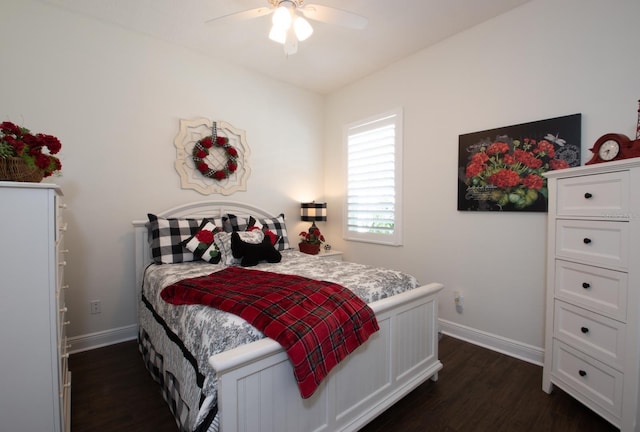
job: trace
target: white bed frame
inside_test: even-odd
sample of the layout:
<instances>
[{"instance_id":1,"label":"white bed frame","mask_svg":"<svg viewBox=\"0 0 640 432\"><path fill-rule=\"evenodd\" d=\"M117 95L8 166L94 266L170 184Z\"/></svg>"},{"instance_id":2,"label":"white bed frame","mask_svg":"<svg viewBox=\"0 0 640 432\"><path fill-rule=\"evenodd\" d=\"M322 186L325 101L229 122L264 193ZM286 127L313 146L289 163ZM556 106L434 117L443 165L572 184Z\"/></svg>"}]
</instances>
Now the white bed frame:
<instances>
[{"instance_id":1,"label":"white bed frame","mask_svg":"<svg viewBox=\"0 0 640 432\"><path fill-rule=\"evenodd\" d=\"M263 339L211 357L209 361L218 376L218 405L221 432L307 432L356 431L429 378L435 381L442 364L438 358L437 317L437 293L444 287L438 283L430 283L413 290L370 304L377 317L380 330L332 371L311 398L302 400L286 354L278 343L271 339ZM220 217L227 213L268 217L274 216L262 209L236 202L202 201L173 208L156 214L163 217ZM136 289L141 289L144 269L151 261L144 220L135 222Z\"/></svg>"}]
</instances>

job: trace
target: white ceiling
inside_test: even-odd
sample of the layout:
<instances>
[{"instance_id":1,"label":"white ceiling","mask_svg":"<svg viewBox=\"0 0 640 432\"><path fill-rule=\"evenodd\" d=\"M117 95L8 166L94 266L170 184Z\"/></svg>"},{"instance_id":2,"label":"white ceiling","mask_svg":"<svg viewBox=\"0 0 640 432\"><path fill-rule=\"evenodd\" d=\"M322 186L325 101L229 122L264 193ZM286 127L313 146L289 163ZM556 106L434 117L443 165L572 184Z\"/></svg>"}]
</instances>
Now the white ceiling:
<instances>
[{"instance_id":1,"label":"white ceiling","mask_svg":"<svg viewBox=\"0 0 640 432\"><path fill-rule=\"evenodd\" d=\"M366 17L369 25L363 30L354 30L310 20L315 32L308 40L301 42L297 54L286 58L281 45L268 39L271 15L241 22L220 20L206 25L207 20L232 13L269 5L267 0L39 0L109 23L189 48L223 61L227 61L324 95L435 43L521 5L530 0L306 0L305 4L314 3L346 10Z\"/></svg>"}]
</instances>

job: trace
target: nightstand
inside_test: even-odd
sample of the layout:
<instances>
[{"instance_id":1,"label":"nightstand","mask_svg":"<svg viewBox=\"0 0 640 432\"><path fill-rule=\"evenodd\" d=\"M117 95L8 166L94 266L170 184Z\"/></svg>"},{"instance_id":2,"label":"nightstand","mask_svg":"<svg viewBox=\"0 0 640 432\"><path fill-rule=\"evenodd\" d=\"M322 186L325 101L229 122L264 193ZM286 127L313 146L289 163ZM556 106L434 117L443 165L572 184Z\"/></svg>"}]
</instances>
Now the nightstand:
<instances>
[{"instance_id":1,"label":"nightstand","mask_svg":"<svg viewBox=\"0 0 640 432\"><path fill-rule=\"evenodd\" d=\"M322 249L321 249L319 253L317 255L318 257L323 259L330 260L342 261L342 258L343 252L334 250L329 250L329 251Z\"/></svg>"}]
</instances>

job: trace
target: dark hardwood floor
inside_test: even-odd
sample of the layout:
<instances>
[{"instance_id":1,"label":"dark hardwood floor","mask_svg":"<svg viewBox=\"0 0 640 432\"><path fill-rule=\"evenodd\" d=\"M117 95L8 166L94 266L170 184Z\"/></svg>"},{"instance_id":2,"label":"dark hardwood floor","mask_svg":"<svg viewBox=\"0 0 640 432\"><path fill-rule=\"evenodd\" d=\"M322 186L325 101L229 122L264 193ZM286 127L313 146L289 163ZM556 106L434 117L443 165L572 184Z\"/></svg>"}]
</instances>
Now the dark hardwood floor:
<instances>
[{"instance_id":1,"label":"dark hardwood floor","mask_svg":"<svg viewBox=\"0 0 640 432\"><path fill-rule=\"evenodd\" d=\"M440 358L444 365L437 382L427 381L365 427L361 432L395 431L410 432L526 431L589 432L607 432L618 430L559 389L548 395L541 390L542 368L444 335L439 344ZM72 431L176 432L177 428L157 385L150 377L143 364L135 340L72 355L70 359L70 368L72 372Z\"/></svg>"},{"instance_id":2,"label":"dark hardwood floor","mask_svg":"<svg viewBox=\"0 0 640 432\"><path fill-rule=\"evenodd\" d=\"M178 428L161 394L159 385L153 380L145 367L138 349L136 340L71 355L69 365L72 375L72 400L71 431L76 432L108 432L113 431L142 432L176 432Z\"/></svg>"}]
</instances>

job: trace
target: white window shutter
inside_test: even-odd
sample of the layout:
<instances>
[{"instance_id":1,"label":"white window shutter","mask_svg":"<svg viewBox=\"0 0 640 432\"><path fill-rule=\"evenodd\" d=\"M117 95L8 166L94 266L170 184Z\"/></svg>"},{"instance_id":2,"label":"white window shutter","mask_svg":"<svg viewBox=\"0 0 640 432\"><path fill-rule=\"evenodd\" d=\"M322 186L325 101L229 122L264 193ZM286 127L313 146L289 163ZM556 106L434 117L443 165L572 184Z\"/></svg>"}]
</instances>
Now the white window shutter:
<instances>
[{"instance_id":1,"label":"white window shutter","mask_svg":"<svg viewBox=\"0 0 640 432\"><path fill-rule=\"evenodd\" d=\"M346 212L344 231L346 239L394 245L401 245L401 211L402 181L401 165L402 149L402 113L400 109L369 119L346 126L347 179Z\"/></svg>"}]
</instances>

